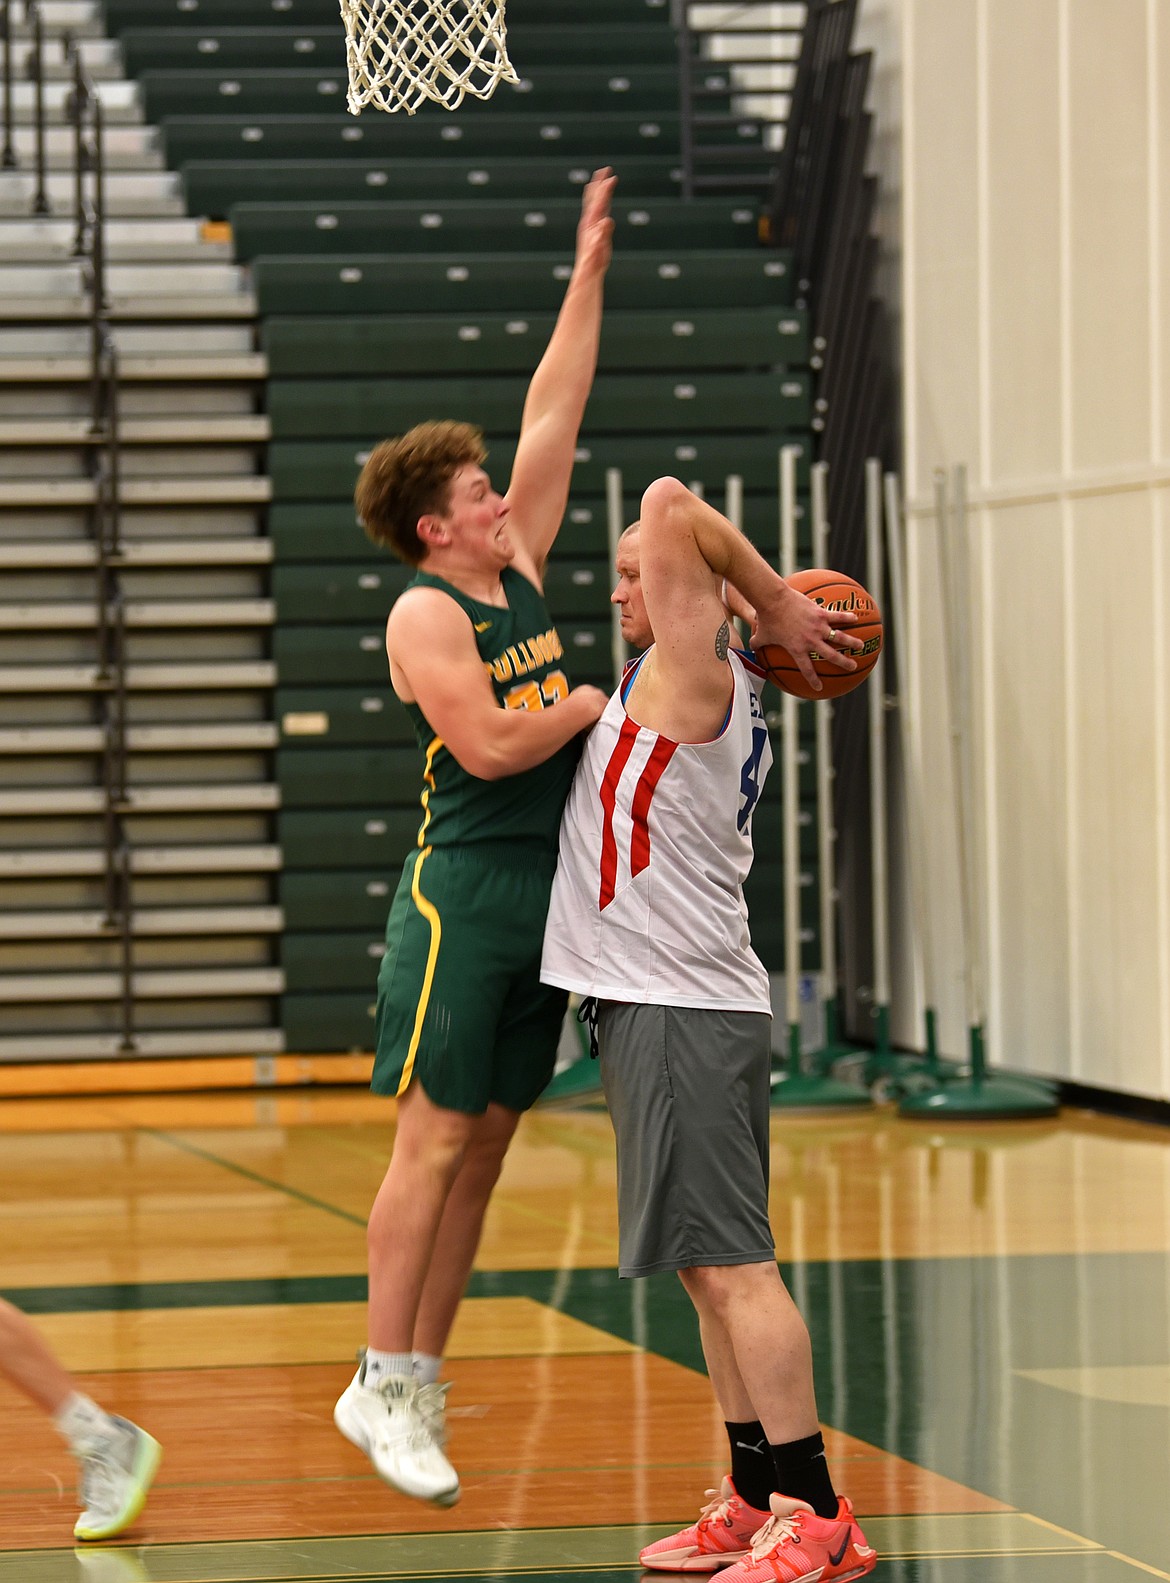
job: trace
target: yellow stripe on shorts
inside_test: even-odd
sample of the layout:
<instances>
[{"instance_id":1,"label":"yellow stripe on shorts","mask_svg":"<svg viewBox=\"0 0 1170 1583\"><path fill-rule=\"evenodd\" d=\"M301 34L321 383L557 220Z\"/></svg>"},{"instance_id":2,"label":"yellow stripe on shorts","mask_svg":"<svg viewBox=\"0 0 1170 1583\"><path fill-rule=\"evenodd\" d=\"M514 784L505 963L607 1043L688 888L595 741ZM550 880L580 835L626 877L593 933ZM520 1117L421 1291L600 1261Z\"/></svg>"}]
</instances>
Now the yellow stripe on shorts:
<instances>
[{"instance_id":1,"label":"yellow stripe on shorts","mask_svg":"<svg viewBox=\"0 0 1170 1583\"><path fill-rule=\"evenodd\" d=\"M412 898L421 914L427 919L430 927L430 943L422 988L418 1002L412 1036L397 1092L399 1096L405 1092L411 1079L423 1023L428 1006L441 938L441 922L437 908L421 893L420 878L423 863L433 849L428 845L419 854L413 869L411 892Z\"/></svg>"}]
</instances>

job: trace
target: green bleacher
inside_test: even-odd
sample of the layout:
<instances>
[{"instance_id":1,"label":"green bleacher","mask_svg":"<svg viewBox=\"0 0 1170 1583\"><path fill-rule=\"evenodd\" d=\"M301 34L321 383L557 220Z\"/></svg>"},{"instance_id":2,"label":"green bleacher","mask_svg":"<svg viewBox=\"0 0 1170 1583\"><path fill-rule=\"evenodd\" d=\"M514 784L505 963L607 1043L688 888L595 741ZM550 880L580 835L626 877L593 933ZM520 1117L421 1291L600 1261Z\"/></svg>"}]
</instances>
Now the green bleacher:
<instances>
[{"instance_id":1,"label":"green bleacher","mask_svg":"<svg viewBox=\"0 0 1170 1583\"><path fill-rule=\"evenodd\" d=\"M389 688L384 642L386 611L411 574L368 541L356 523L351 494L364 458L379 439L427 417L463 417L486 428L492 478L507 482L527 381L547 342L570 270L582 186L592 168L610 162L619 173L615 241L596 385L585 416L565 521L547 575L547 593L575 680L612 685L611 575L606 552L606 472L621 469L627 520L651 479L672 472L722 507L729 475L742 479L745 532L771 557L776 552L778 449L798 444L801 499L807 490L811 416L807 319L794 304L789 255L760 245L755 191L684 202L678 195L681 142L676 51L668 0L590 0L587 22L577 0L529 0L509 17L509 49L523 83L449 113L427 105L416 115L346 114L343 31L334 0L106 0L106 17L142 87L148 119L158 122L168 165L182 173L190 213L229 220L237 259L250 268L269 373L272 581L281 793L283 1024L288 1049L369 1048L375 979L388 903L418 828L421 766L407 718ZM751 879L754 939L769 967L781 964L778 778L757 814L758 863ZM704 112L729 118L699 131L700 141L765 149L751 116L732 117L726 68L710 66ZM810 939L817 929L816 895L805 888L802 924Z\"/></svg>"},{"instance_id":2,"label":"green bleacher","mask_svg":"<svg viewBox=\"0 0 1170 1583\"><path fill-rule=\"evenodd\" d=\"M580 160L616 163L628 156L661 153L678 159L680 147L680 119L677 112L658 112L652 119L637 113L614 113L607 116L601 133L597 117L584 111L543 116L510 112L501 106L496 114L472 118L368 115L356 118L341 109L331 113L242 115L166 115L161 122L162 144L169 167L180 168L191 160L286 159L366 160L390 156L400 160L451 155L466 159L560 156ZM740 121L732 129L708 132L708 140L729 140L739 147L761 147L761 128L752 121Z\"/></svg>"},{"instance_id":3,"label":"green bleacher","mask_svg":"<svg viewBox=\"0 0 1170 1583\"><path fill-rule=\"evenodd\" d=\"M221 106L236 114L313 114L344 108L347 83L343 65L332 70L312 67L217 69L146 69L138 77L148 120L156 121L167 115L212 115ZM501 84L488 102L467 97L456 113L469 116L491 115L492 109L546 115L568 112L643 114L678 111L678 77L675 65L634 64L616 74L613 67L588 63L537 67L517 85ZM714 67L704 83L711 96L704 104L712 113L732 110L727 74ZM448 114L435 106L424 106L418 113L426 116Z\"/></svg>"},{"instance_id":4,"label":"green bleacher","mask_svg":"<svg viewBox=\"0 0 1170 1583\"><path fill-rule=\"evenodd\" d=\"M235 204L228 210L238 258L245 263L266 255L352 252L415 253L460 249L469 252L562 252L572 247L580 206L579 197L547 197L531 202L486 197L481 199L443 199L432 202L389 200L382 202L256 202ZM696 199L660 198L641 202L620 199L614 206L615 246L631 250L758 247L756 207L749 201L720 198Z\"/></svg>"},{"instance_id":5,"label":"green bleacher","mask_svg":"<svg viewBox=\"0 0 1170 1583\"><path fill-rule=\"evenodd\" d=\"M473 160L446 158L361 160L189 160L181 169L188 210L193 213L220 219L236 204L262 202L333 203L407 202L433 204L468 198L511 199L529 204L546 198L578 200L591 172L589 164L571 156L546 156L542 158ZM682 175L676 157L666 154L628 156L623 163L623 192L629 201L678 197Z\"/></svg>"},{"instance_id":6,"label":"green bleacher","mask_svg":"<svg viewBox=\"0 0 1170 1583\"><path fill-rule=\"evenodd\" d=\"M159 27L194 29L201 32L231 27L320 28L340 26L337 0L195 0L111 0L103 0L103 9L109 33L117 37L130 28ZM595 25L610 27L638 20L669 22L669 0L588 0L588 16ZM528 0L530 21L554 28L579 24L582 14L581 0Z\"/></svg>"},{"instance_id":7,"label":"green bleacher","mask_svg":"<svg viewBox=\"0 0 1170 1583\"><path fill-rule=\"evenodd\" d=\"M424 373L458 359L463 370L477 373L530 372L543 351L555 324L555 315L535 313L520 319L513 314L360 316L354 317L273 316L264 321L262 341L272 377L296 376ZM608 311L602 327L598 370L671 369L694 371L739 365L747 369L808 363L807 319L803 309L727 308L684 317L669 311Z\"/></svg>"},{"instance_id":8,"label":"green bleacher","mask_svg":"<svg viewBox=\"0 0 1170 1583\"><path fill-rule=\"evenodd\" d=\"M325 27L205 27L195 30L153 27L127 27L119 35L128 73L138 76L147 71L298 69L345 71L345 35L335 15ZM678 54L673 31L658 20L613 23L603 31L591 23L566 24L552 28L528 21L520 6L518 16L509 19L507 44L520 72L547 65L605 64L612 75L614 59L631 66L674 66Z\"/></svg>"},{"instance_id":9,"label":"green bleacher","mask_svg":"<svg viewBox=\"0 0 1170 1583\"><path fill-rule=\"evenodd\" d=\"M389 302L399 314L494 312L529 314L558 311L571 266L571 255L528 252L494 254L478 250L391 256L375 254L322 257L312 252L281 256L262 254L251 260L252 276L262 315L385 314ZM605 287L607 314L619 310L724 311L732 304L741 309L758 306L788 306L792 304L791 259L785 252L754 248L734 252L699 248L617 253L611 263Z\"/></svg>"}]
</instances>

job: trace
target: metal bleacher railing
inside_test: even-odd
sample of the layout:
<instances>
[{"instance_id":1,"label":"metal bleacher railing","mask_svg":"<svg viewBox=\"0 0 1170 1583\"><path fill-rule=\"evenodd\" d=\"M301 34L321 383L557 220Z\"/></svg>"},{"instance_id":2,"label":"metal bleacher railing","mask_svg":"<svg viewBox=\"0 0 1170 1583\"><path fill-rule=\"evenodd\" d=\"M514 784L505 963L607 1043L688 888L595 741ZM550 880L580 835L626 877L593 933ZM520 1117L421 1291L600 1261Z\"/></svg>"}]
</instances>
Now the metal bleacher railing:
<instances>
[{"instance_id":1,"label":"metal bleacher railing","mask_svg":"<svg viewBox=\"0 0 1170 1583\"><path fill-rule=\"evenodd\" d=\"M829 516L834 528L837 565L859 576L864 568L864 458L878 456L892 467L896 442L896 400L884 308L875 293L878 245L872 232L878 183L864 171L873 118L864 109L872 56L851 51L858 0L809 0L781 163L764 222L769 243L792 251L796 301L809 308L815 390L813 423L818 459L829 463Z\"/></svg>"},{"instance_id":2,"label":"metal bleacher railing","mask_svg":"<svg viewBox=\"0 0 1170 1583\"><path fill-rule=\"evenodd\" d=\"M120 532L118 358L109 329L105 257L103 115L101 101L85 69L77 42L67 37L64 48L74 84L69 107L74 129L74 188L77 229L73 252L83 261L89 300L91 405L90 433L94 442L88 453L95 484L93 523L97 635L97 675L103 730L102 771L106 928L118 936L122 1046L130 1050L134 1043L133 948L131 861L123 817L128 808L126 723L125 602L119 572L121 553Z\"/></svg>"},{"instance_id":3,"label":"metal bleacher railing","mask_svg":"<svg viewBox=\"0 0 1170 1583\"><path fill-rule=\"evenodd\" d=\"M72 181L75 236L71 255L81 263L89 331L90 415L86 459L94 481L94 502L91 517L94 557L97 668L95 686L101 717L105 917L104 933L119 942L120 1026L122 1048L134 1048L133 943L130 851L122 818L128 809L126 717L125 604L119 573L121 551L120 534L118 357L109 328L105 236L105 171L102 104L75 40L66 34L62 41L71 84L66 110L72 126ZM30 211L35 216L52 215L47 181L44 25L39 0L24 0L23 17L29 40L27 71L33 85L32 145L35 182ZM12 0L0 0L4 130L3 167L18 168L14 134L14 65Z\"/></svg>"},{"instance_id":4,"label":"metal bleacher railing","mask_svg":"<svg viewBox=\"0 0 1170 1583\"><path fill-rule=\"evenodd\" d=\"M809 0L778 178L763 221L768 242L792 254L794 299L808 311L813 385L813 444L818 463L826 465L826 501L833 566L867 581L867 466L872 458L883 470L897 469L899 436L897 381L886 310L877 292L878 242L873 230L879 184L865 169L873 120L864 106L872 56L851 50L858 0ZM868 927L869 817L866 799L871 745L864 707L845 699L832 720L839 874L851 876L855 904L840 913L842 958L853 984L872 983L870 963L873 946Z\"/></svg>"},{"instance_id":5,"label":"metal bleacher railing","mask_svg":"<svg viewBox=\"0 0 1170 1583\"><path fill-rule=\"evenodd\" d=\"M804 26L803 7L751 0L733 7L712 8L707 0L673 0L672 20L677 40L680 126L681 193L685 198L728 191L766 195L775 184Z\"/></svg>"}]
</instances>

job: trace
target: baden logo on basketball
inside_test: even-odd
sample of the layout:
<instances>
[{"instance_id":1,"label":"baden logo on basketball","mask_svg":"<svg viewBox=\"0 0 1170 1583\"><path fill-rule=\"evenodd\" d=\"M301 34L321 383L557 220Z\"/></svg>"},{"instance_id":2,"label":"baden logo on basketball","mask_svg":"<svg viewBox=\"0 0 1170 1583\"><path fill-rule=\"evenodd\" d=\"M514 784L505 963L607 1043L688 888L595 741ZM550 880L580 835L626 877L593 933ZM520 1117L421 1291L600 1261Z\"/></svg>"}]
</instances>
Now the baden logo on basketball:
<instances>
[{"instance_id":1,"label":"baden logo on basketball","mask_svg":"<svg viewBox=\"0 0 1170 1583\"><path fill-rule=\"evenodd\" d=\"M853 690L867 678L879 658L883 642L883 626L881 613L874 599L863 586L845 574L824 568L813 568L797 572L785 579L789 585L804 594L827 613L853 613L859 618L841 631L862 641L862 648L847 650L857 663L854 670L843 670L830 658L815 652L810 656L822 690L816 691L808 684L792 656L782 645L762 645L755 652L769 679L783 690L803 699L815 701L837 698Z\"/></svg>"}]
</instances>

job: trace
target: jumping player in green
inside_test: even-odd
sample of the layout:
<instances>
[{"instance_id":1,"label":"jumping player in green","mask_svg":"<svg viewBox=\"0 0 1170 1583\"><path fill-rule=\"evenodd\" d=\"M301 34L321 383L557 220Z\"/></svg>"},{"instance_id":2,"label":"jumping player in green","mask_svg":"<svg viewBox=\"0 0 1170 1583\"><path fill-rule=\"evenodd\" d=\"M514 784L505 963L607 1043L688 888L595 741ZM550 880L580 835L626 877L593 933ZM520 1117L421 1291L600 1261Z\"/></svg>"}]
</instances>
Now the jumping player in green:
<instances>
[{"instance_id":1,"label":"jumping player in green","mask_svg":"<svg viewBox=\"0 0 1170 1583\"><path fill-rule=\"evenodd\" d=\"M481 431L463 423L426 423L374 449L358 482L356 502L367 533L419 570L388 616L387 647L393 688L412 716L424 754L421 826L391 907L378 989L374 1091L398 1095L397 1126L391 1161L368 1220L368 1345L357 1374L335 1406L335 1422L387 1482L406 1494L448 1506L459 1497L458 1476L445 1455L445 1385L438 1383L442 1353L475 1256L484 1214L516 1125L551 1077L567 997L539 983L540 956L562 811L577 761L580 735L594 724L608 701L602 690L569 685L561 645L543 598L541 576L566 506L577 437L596 366L604 281L612 246L611 196L615 178L607 168L596 172L584 193L574 264L552 337L529 386L509 489L498 495L482 465L486 455Z\"/></svg>"}]
</instances>

